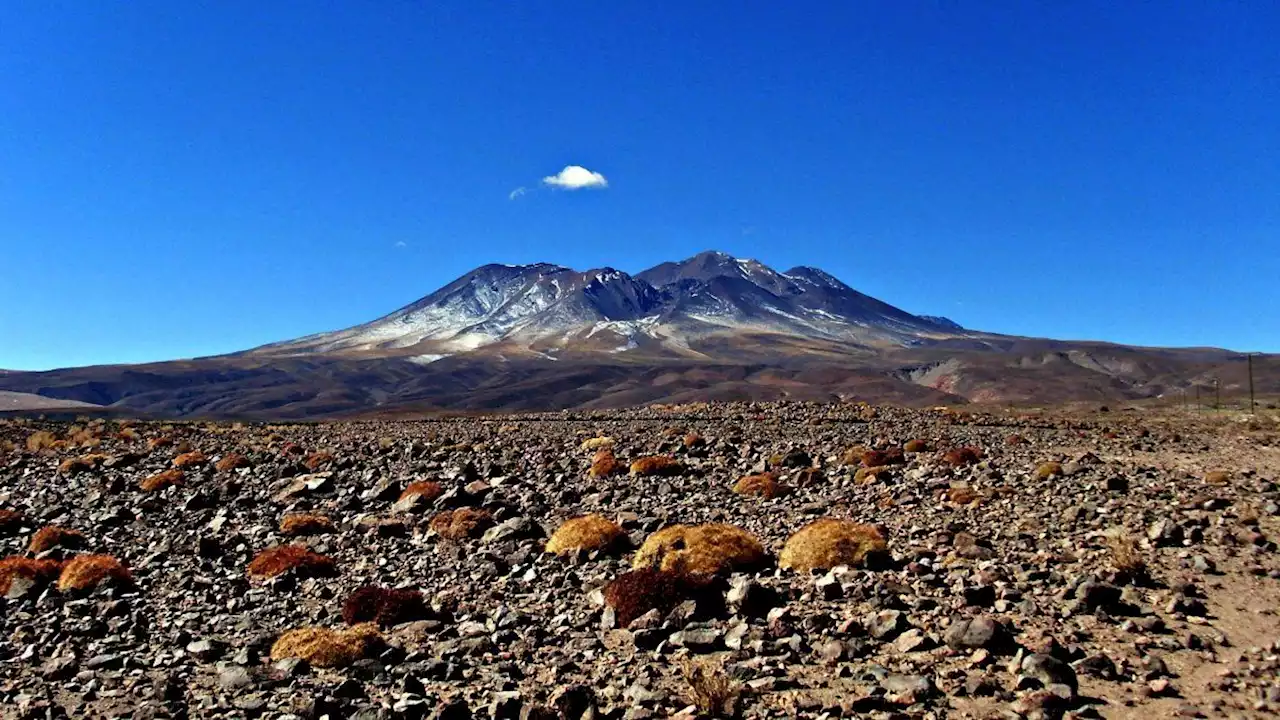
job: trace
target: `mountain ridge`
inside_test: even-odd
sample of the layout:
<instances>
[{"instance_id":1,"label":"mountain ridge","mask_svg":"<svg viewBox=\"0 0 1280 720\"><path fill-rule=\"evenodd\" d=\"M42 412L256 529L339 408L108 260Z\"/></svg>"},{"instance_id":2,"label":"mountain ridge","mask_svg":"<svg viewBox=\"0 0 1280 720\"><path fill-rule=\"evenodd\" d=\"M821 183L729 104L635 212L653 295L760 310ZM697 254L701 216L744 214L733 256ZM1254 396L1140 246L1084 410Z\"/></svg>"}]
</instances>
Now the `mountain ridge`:
<instances>
[{"instance_id":1,"label":"mountain ridge","mask_svg":"<svg viewBox=\"0 0 1280 720\"><path fill-rule=\"evenodd\" d=\"M367 323L218 356L133 365L72 368L35 373L0 372L0 390L160 417L307 419L387 413L406 415L439 410L495 411L609 407L704 400L797 399L831 401L864 400L919 405L979 403L1054 403L1072 400L1109 402L1179 393L1219 378L1225 393L1245 386L1243 355L1213 348L1140 348L1111 343L1017 337L969 329L937 315L916 315L863 293L817 267L801 265L782 273L754 260L708 251L631 274L611 267L578 270L550 263L482 265L413 302ZM1270 355L1257 359L1260 392L1280 392L1280 361Z\"/></svg>"}]
</instances>

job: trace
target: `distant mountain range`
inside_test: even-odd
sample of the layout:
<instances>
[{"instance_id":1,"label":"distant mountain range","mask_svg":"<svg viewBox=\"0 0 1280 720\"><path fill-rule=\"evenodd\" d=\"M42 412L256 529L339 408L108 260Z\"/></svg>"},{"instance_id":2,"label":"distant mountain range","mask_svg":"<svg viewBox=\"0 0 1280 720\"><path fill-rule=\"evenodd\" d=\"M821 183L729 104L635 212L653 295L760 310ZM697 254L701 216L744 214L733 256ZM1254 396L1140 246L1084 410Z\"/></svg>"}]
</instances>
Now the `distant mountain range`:
<instances>
[{"instance_id":1,"label":"distant mountain range","mask_svg":"<svg viewBox=\"0 0 1280 720\"><path fill-rule=\"evenodd\" d=\"M920 404L983 402L1039 403L1152 397L1218 378L1228 387L1242 382L1243 355L1219 349L1157 349L1012 337L966 329L945 317L913 314L859 292L819 268L801 266L780 273L756 261L708 251L679 262L666 262L634 275L610 268L581 271L550 264L481 266L419 300L372 322L223 356L131 366L102 366L35 373L0 373L0 390L105 406L115 410L176 417L310 418L375 413L396 415L435 410L527 410L722 399L872 400Z\"/></svg>"},{"instance_id":2,"label":"distant mountain range","mask_svg":"<svg viewBox=\"0 0 1280 720\"><path fill-rule=\"evenodd\" d=\"M258 348L254 353L280 356L310 353L358 353L433 359L501 344L513 350L536 345L546 354L594 349L618 354L643 348L696 357L704 356L690 347L698 339L717 334L751 332L865 345L908 345L964 333L962 327L942 317L917 316L860 293L819 269L799 266L782 274L756 261L737 259L721 252L704 252L681 262L667 262L633 276L612 268L579 271L544 263L521 266L486 264L418 301L365 325Z\"/></svg>"}]
</instances>

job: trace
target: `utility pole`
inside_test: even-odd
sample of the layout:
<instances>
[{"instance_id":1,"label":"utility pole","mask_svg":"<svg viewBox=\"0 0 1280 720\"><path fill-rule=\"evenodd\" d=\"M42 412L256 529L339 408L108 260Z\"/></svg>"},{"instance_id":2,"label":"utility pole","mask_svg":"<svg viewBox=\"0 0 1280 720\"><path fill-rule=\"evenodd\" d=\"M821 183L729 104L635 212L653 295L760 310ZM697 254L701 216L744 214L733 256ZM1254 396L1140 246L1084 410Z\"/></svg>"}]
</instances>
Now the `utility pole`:
<instances>
[{"instance_id":1,"label":"utility pole","mask_svg":"<svg viewBox=\"0 0 1280 720\"><path fill-rule=\"evenodd\" d=\"M1200 388L1197 383L1195 386L1195 398L1197 413L1202 412L1203 408L1200 397Z\"/></svg>"},{"instance_id":2,"label":"utility pole","mask_svg":"<svg viewBox=\"0 0 1280 720\"><path fill-rule=\"evenodd\" d=\"M1252 357L1253 359L1253 353L1248 353L1247 359L1250 405L1250 413L1252 416L1255 412L1255 400Z\"/></svg>"},{"instance_id":3,"label":"utility pole","mask_svg":"<svg viewBox=\"0 0 1280 720\"><path fill-rule=\"evenodd\" d=\"M1214 409L1219 411L1220 407L1220 389L1219 378L1215 377L1214 379L1215 397L1215 402Z\"/></svg>"}]
</instances>

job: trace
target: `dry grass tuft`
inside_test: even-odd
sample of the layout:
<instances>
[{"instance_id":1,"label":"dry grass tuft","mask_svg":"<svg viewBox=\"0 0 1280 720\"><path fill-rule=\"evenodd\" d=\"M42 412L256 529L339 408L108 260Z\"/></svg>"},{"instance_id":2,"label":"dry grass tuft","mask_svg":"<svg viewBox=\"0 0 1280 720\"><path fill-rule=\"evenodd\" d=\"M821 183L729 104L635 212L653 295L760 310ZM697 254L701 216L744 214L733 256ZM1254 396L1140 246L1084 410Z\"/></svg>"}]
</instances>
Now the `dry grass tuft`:
<instances>
[{"instance_id":1,"label":"dry grass tuft","mask_svg":"<svg viewBox=\"0 0 1280 720\"><path fill-rule=\"evenodd\" d=\"M580 450L585 451L596 451L602 449L614 447L615 441L612 437L601 436L587 439L582 442L580 446Z\"/></svg>"},{"instance_id":2,"label":"dry grass tuft","mask_svg":"<svg viewBox=\"0 0 1280 720\"><path fill-rule=\"evenodd\" d=\"M1110 528L1104 535L1104 541L1111 554L1111 562L1114 568L1133 577L1141 576L1146 573L1147 564L1134 538L1122 528Z\"/></svg>"},{"instance_id":3,"label":"dry grass tuft","mask_svg":"<svg viewBox=\"0 0 1280 720\"><path fill-rule=\"evenodd\" d=\"M607 449L598 450L593 458L591 467L588 473L589 477L596 478L600 478L618 474L626 470L625 466L619 462L611 451Z\"/></svg>"},{"instance_id":4,"label":"dry grass tuft","mask_svg":"<svg viewBox=\"0 0 1280 720\"><path fill-rule=\"evenodd\" d=\"M303 462L306 467L313 472L315 472L328 465L334 462L335 458L333 454L327 451L318 451L308 456Z\"/></svg>"},{"instance_id":5,"label":"dry grass tuft","mask_svg":"<svg viewBox=\"0 0 1280 720\"><path fill-rule=\"evenodd\" d=\"M23 578L41 585L47 584L57 578L63 567L63 562L47 559L32 559L23 557L13 556L0 560L0 596L7 595L14 579Z\"/></svg>"},{"instance_id":6,"label":"dry grass tuft","mask_svg":"<svg viewBox=\"0 0 1280 720\"><path fill-rule=\"evenodd\" d=\"M682 442L685 448L692 449L706 446L706 439L698 433L690 432L684 436Z\"/></svg>"},{"instance_id":7,"label":"dry grass tuft","mask_svg":"<svg viewBox=\"0 0 1280 720\"><path fill-rule=\"evenodd\" d=\"M248 565L247 572L250 578L263 579L276 577L292 570L300 577L322 577L336 574L336 565L331 558L316 553L301 545L284 545L269 548L258 553Z\"/></svg>"},{"instance_id":8,"label":"dry grass tuft","mask_svg":"<svg viewBox=\"0 0 1280 720\"><path fill-rule=\"evenodd\" d=\"M114 557L109 555L97 554L93 555L78 555L66 562L59 576L57 586L60 591L64 592L92 590L105 581L117 583L123 586L132 586L133 578L129 570Z\"/></svg>"},{"instance_id":9,"label":"dry grass tuft","mask_svg":"<svg viewBox=\"0 0 1280 720\"><path fill-rule=\"evenodd\" d=\"M590 514L566 520L550 537L545 547L545 552L562 555L580 551L601 551L623 549L628 543L627 533L618 525L600 514Z\"/></svg>"},{"instance_id":10,"label":"dry grass tuft","mask_svg":"<svg viewBox=\"0 0 1280 720\"><path fill-rule=\"evenodd\" d=\"M6 509L0 509L0 535L12 535L25 524L26 519L23 513L19 511Z\"/></svg>"},{"instance_id":11,"label":"dry grass tuft","mask_svg":"<svg viewBox=\"0 0 1280 720\"><path fill-rule=\"evenodd\" d=\"M293 629L282 634L273 645L270 654L272 661L294 657L304 659L313 667L330 668L345 667L374 654L384 646L384 640L374 625L366 623L349 628L337 630L315 627Z\"/></svg>"},{"instance_id":12,"label":"dry grass tuft","mask_svg":"<svg viewBox=\"0 0 1280 720\"><path fill-rule=\"evenodd\" d=\"M301 536L325 534L333 531L335 527L331 519L322 514L306 513L291 513L282 517L279 527L281 533L290 536Z\"/></svg>"},{"instance_id":13,"label":"dry grass tuft","mask_svg":"<svg viewBox=\"0 0 1280 720\"><path fill-rule=\"evenodd\" d=\"M65 475L74 475L86 472L91 472L100 467L102 463L106 460L106 456L101 454L90 454L64 460L59 466L58 471Z\"/></svg>"},{"instance_id":14,"label":"dry grass tuft","mask_svg":"<svg viewBox=\"0 0 1280 720\"><path fill-rule=\"evenodd\" d=\"M154 492L159 491L171 486L182 486L185 476L183 470L176 468L172 468L162 472L148 477L142 480L139 484L139 488L145 492Z\"/></svg>"},{"instance_id":15,"label":"dry grass tuft","mask_svg":"<svg viewBox=\"0 0 1280 720\"><path fill-rule=\"evenodd\" d=\"M922 439L917 438L908 441L903 448L904 452L909 453L919 453L928 452L930 449L929 443Z\"/></svg>"},{"instance_id":16,"label":"dry grass tuft","mask_svg":"<svg viewBox=\"0 0 1280 720\"><path fill-rule=\"evenodd\" d=\"M673 525L662 529L649 536L635 555L632 564L634 568L655 568L689 574L710 575L757 568L766 564L767 556L761 543L753 534L733 525L713 523L700 525Z\"/></svg>"},{"instance_id":17,"label":"dry grass tuft","mask_svg":"<svg viewBox=\"0 0 1280 720\"><path fill-rule=\"evenodd\" d=\"M26 447L29 452L40 452L48 450L53 450L59 448L59 442L54 434L48 431L35 431L26 438Z\"/></svg>"},{"instance_id":18,"label":"dry grass tuft","mask_svg":"<svg viewBox=\"0 0 1280 720\"><path fill-rule=\"evenodd\" d=\"M808 572L814 569L829 569L839 565L858 566L887 554L887 541L878 528L848 520L828 517L816 520L802 528L788 539L780 555L780 566L800 572Z\"/></svg>"},{"instance_id":19,"label":"dry grass tuft","mask_svg":"<svg viewBox=\"0 0 1280 720\"><path fill-rule=\"evenodd\" d=\"M905 458L902 450L898 448L891 448L887 450L869 450L860 456L860 462L865 468L878 467L901 464L905 463Z\"/></svg>"},{"instance_id":20,"label":"dry grass tuft","mask_svg":"<svg viewBox=\"0 0 1280 720\"><path fill-rule=\"evenodd\" d=\"M169 447L173 445L173 439L167 436L157 436L159 437L150 438L147 442L147 446L149 450L154 450Z\"/></svg>"},{"instance_id":21,"label":"dry grass tuft","mask_svg":"<svg viewBox=\"0 0 1280 720\"><path fill-rule=\"evenodd\" d=\"M794 481L797 486L802 487L807 487L813 485L817 485L825 482L826 476L820 468L814 467L801 469L796 475Z\"/></svg>"},{"instance_id":22,"label":"dry grass tuft","mask_svg":"<svg viewBox=\"0 0 1280 720\"><path fill-rule=\"evenodd\" d=\"M642 477L655 476L673 476L682 474L684 470L682 463L672 457L664 455L655 455L641 458L631 463L629 472L634 476Z\"/></svg>"},{"instance_id":23,"label":"dry grass tuft","mask_svg":"<svg viewBox=\"0 0 1280 720\"><path fill-rule=\"evenodd\" d=\"M84 534L76 530L54 526L45 526L37 531L32 537L28 548L31 553L40 553L56 547L61 547L65 549L76 549L83 548L88 540Z\"/></svg>"},{"instance_id":24,"label":"dry grass tuft","mask_svg":"<svg viewBox=\"0 0 1280 720\"><path fill-rule=\"evenodd\" d=\"M1063 468L1061 463L1054 461L1050 461L1039 464L1034 471L1033 477L1038 480L1046 480L1054 476L1063 476Z\"/></svg>"},{"instance_id":25,"label":"dry grass tuft","mask_svg":"<svg viewBox=\"0 0 1280 720\"><path fill-rule=\"evenodd\" d=\"M1226 485L1231 481L1232 475L1229 471L1221 470L1216 470L1205 473L1204 481L1209 484L1218 485Z\"/></svg>"},{"instance_id":26,"label":"dry grass tuft","mask_svg":"<svg viewBox=\"0 0 1280 720\"><path fill-rule=\"evenodd\" d=\"M888 475L892 472L892 468L888 466L874 466L870 467L862 467L855 470L854 481L860 484L868 484L878 479L882 475Z\"/></svg>"},{"instance_id":27,"label":"dry grass tuft","mask_svg":"<svg viewBox=\"0 0 1280 720\"><path fill-rule=\"evenodd\" d=\"M215 470L219 472L228 472L237 469L250 467L251 463L247 457L239 453L234 452L230 452L220 458L215 464Z\"/></svg>"},{"instance_id":28,"label":"dry grass tuft","mask_svg":"<svg viewBox=\"0 0 1280 720\"><path fill-rule=\"evenodd\" d=\"M737 715L741 686L727 674L722 664L714 664L708 661L697 662L687 660L682 671L687 685L687 700L696 707L700 715L708 717L732 717Z\"/></svg>"},{"instance_id":29,"label":"dry grass tuft","mask_svg":"<svg viewBox=\"0 0 1280 720\"><path fill-rule=\"evenodd\" d=\"M441 537L448 540L461 540L467 538L476 538L482 535L493 523L492 515L487 510L467 507L451 510L441 511L429 521L429 529Z\"/></svg>"},{"instance_id":30,"label":"dry grass tuft","mask_svg":"<svg viewBox=\"0 0 1280 720\"><path fill-rule=\"evenodd\" d=\"M861 465L863 456L872 451L868 447L859 445L848 448L841 455L841 464L846 466Z\"/></svg>"},{"instance_id":31,"label":"dry grass tuft","mask_svg":"<svg viewBox=\"0 0 1280 720\"><path fill-rule=\"evenodd\" d=\"M1012 434L1006 438L1005 443L1006 445L1013 446L1027 444L1029 443L1022 435L1016 434Z\"/></svg>"},{"instance_id":32,"label":"dry grass tuft","mask_svg":"<svg viewBox=\"0 0 1280 720\"><path fill-rule=\"evenodd\" d=\"M415 481L408 485L398 498L397 502L404 501L410 498L419 497L425 502L432 502L441 496L444 492L443 488L439 483L432 481Z\"/></svg>"},{"instance_id":33,"label":"dry grass tuft","mask_svg":"<svg viewBox=\"0 0 1280 720\"><path fill-rule=\"evenodd\" d=\"M741 477L733 487L733 492L740 495L759 497L769 499L777 497L786 493L787 489L784 485L780 484L772 473L763 473Z\"/></svg>"},{"instance_id":34,"label":"dry grass tuft","mask_svg":"<svg viewBox=\"0 0 1280 720\"><path fill-rule=\"evenodd\" d=\"M350 626L371 622L384 627L425 619L430 616L430 611L422 594L416 590L405 590L371 586L363 586L354 591L343 604L342 611L343 621Z\"/></svg>"},{"instance_id":35,"label":"dry grass tuft","mask_svg":"<svg viewBox=\"0 0 1280 720\"><path fill-rule=\"evenodd\" d=\"M982 451L978 448L970 446L950 449L943 455L942 460L944 463L953 467L961 467L976 464L982 459Z\"/></svg>"},{"instance_id":36,"label":"dry grass tuft","mask_svg":"<svg viewBox=\"0 0 1280 720\"><path fill-rule=\"evenodd\" d=\"M174 467L178 468L197 467L205 464L208 460L207 456L203 453L197 450L197 451L184 452L176 456L173 461Z\"/></svg>"},{"instance_id":37,"label":"dry grass tuft","mask_svg":"<svg viewBox=\"0 0 1280 720\"><path fill-rule=\"evenodd\" d=\"M604 587L603 594L606 605L614 610L617 625L624 628L637 618L653 610L657 610L665 615L682 602L692 597L703 587L704 583L681 572L645 567L632 570L621 575Z\"/></svg>"},{"instance_id":38,"label":"dry grass tuft","mask_svg":"<svg viewBox=\"0 0 1280 720\"><path fill-rule=\"evenodd\" d=\"M968 505L977 501L980 497L977 492L967 486L956 486L948 489L946 494L948 501L957 505Z\"/></svg>"}]
</instances>

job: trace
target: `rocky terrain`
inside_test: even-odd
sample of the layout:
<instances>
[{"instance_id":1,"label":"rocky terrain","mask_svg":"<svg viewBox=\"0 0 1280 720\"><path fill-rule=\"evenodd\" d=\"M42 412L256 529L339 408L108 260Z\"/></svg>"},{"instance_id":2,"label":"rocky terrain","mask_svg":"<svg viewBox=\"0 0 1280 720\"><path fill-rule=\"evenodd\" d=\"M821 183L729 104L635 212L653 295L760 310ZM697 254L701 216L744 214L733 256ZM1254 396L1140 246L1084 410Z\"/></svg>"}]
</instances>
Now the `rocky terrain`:
<instances>
[{"instance_id":1,"label":"rocky terrain","mask_svg":"<svg viewBox=\"0 0 1280 720\"><path fill-rule=\"evenodd\" d=\"M770 717L1265 717L1280 709L1280 424L1275 417L1184 416L1167 410L986 413L831 404L741 402L419 421L280 424L0 421L0 609L0 716L7 718L629 718L713 716Z\"/></svg>"}]
</instances>

